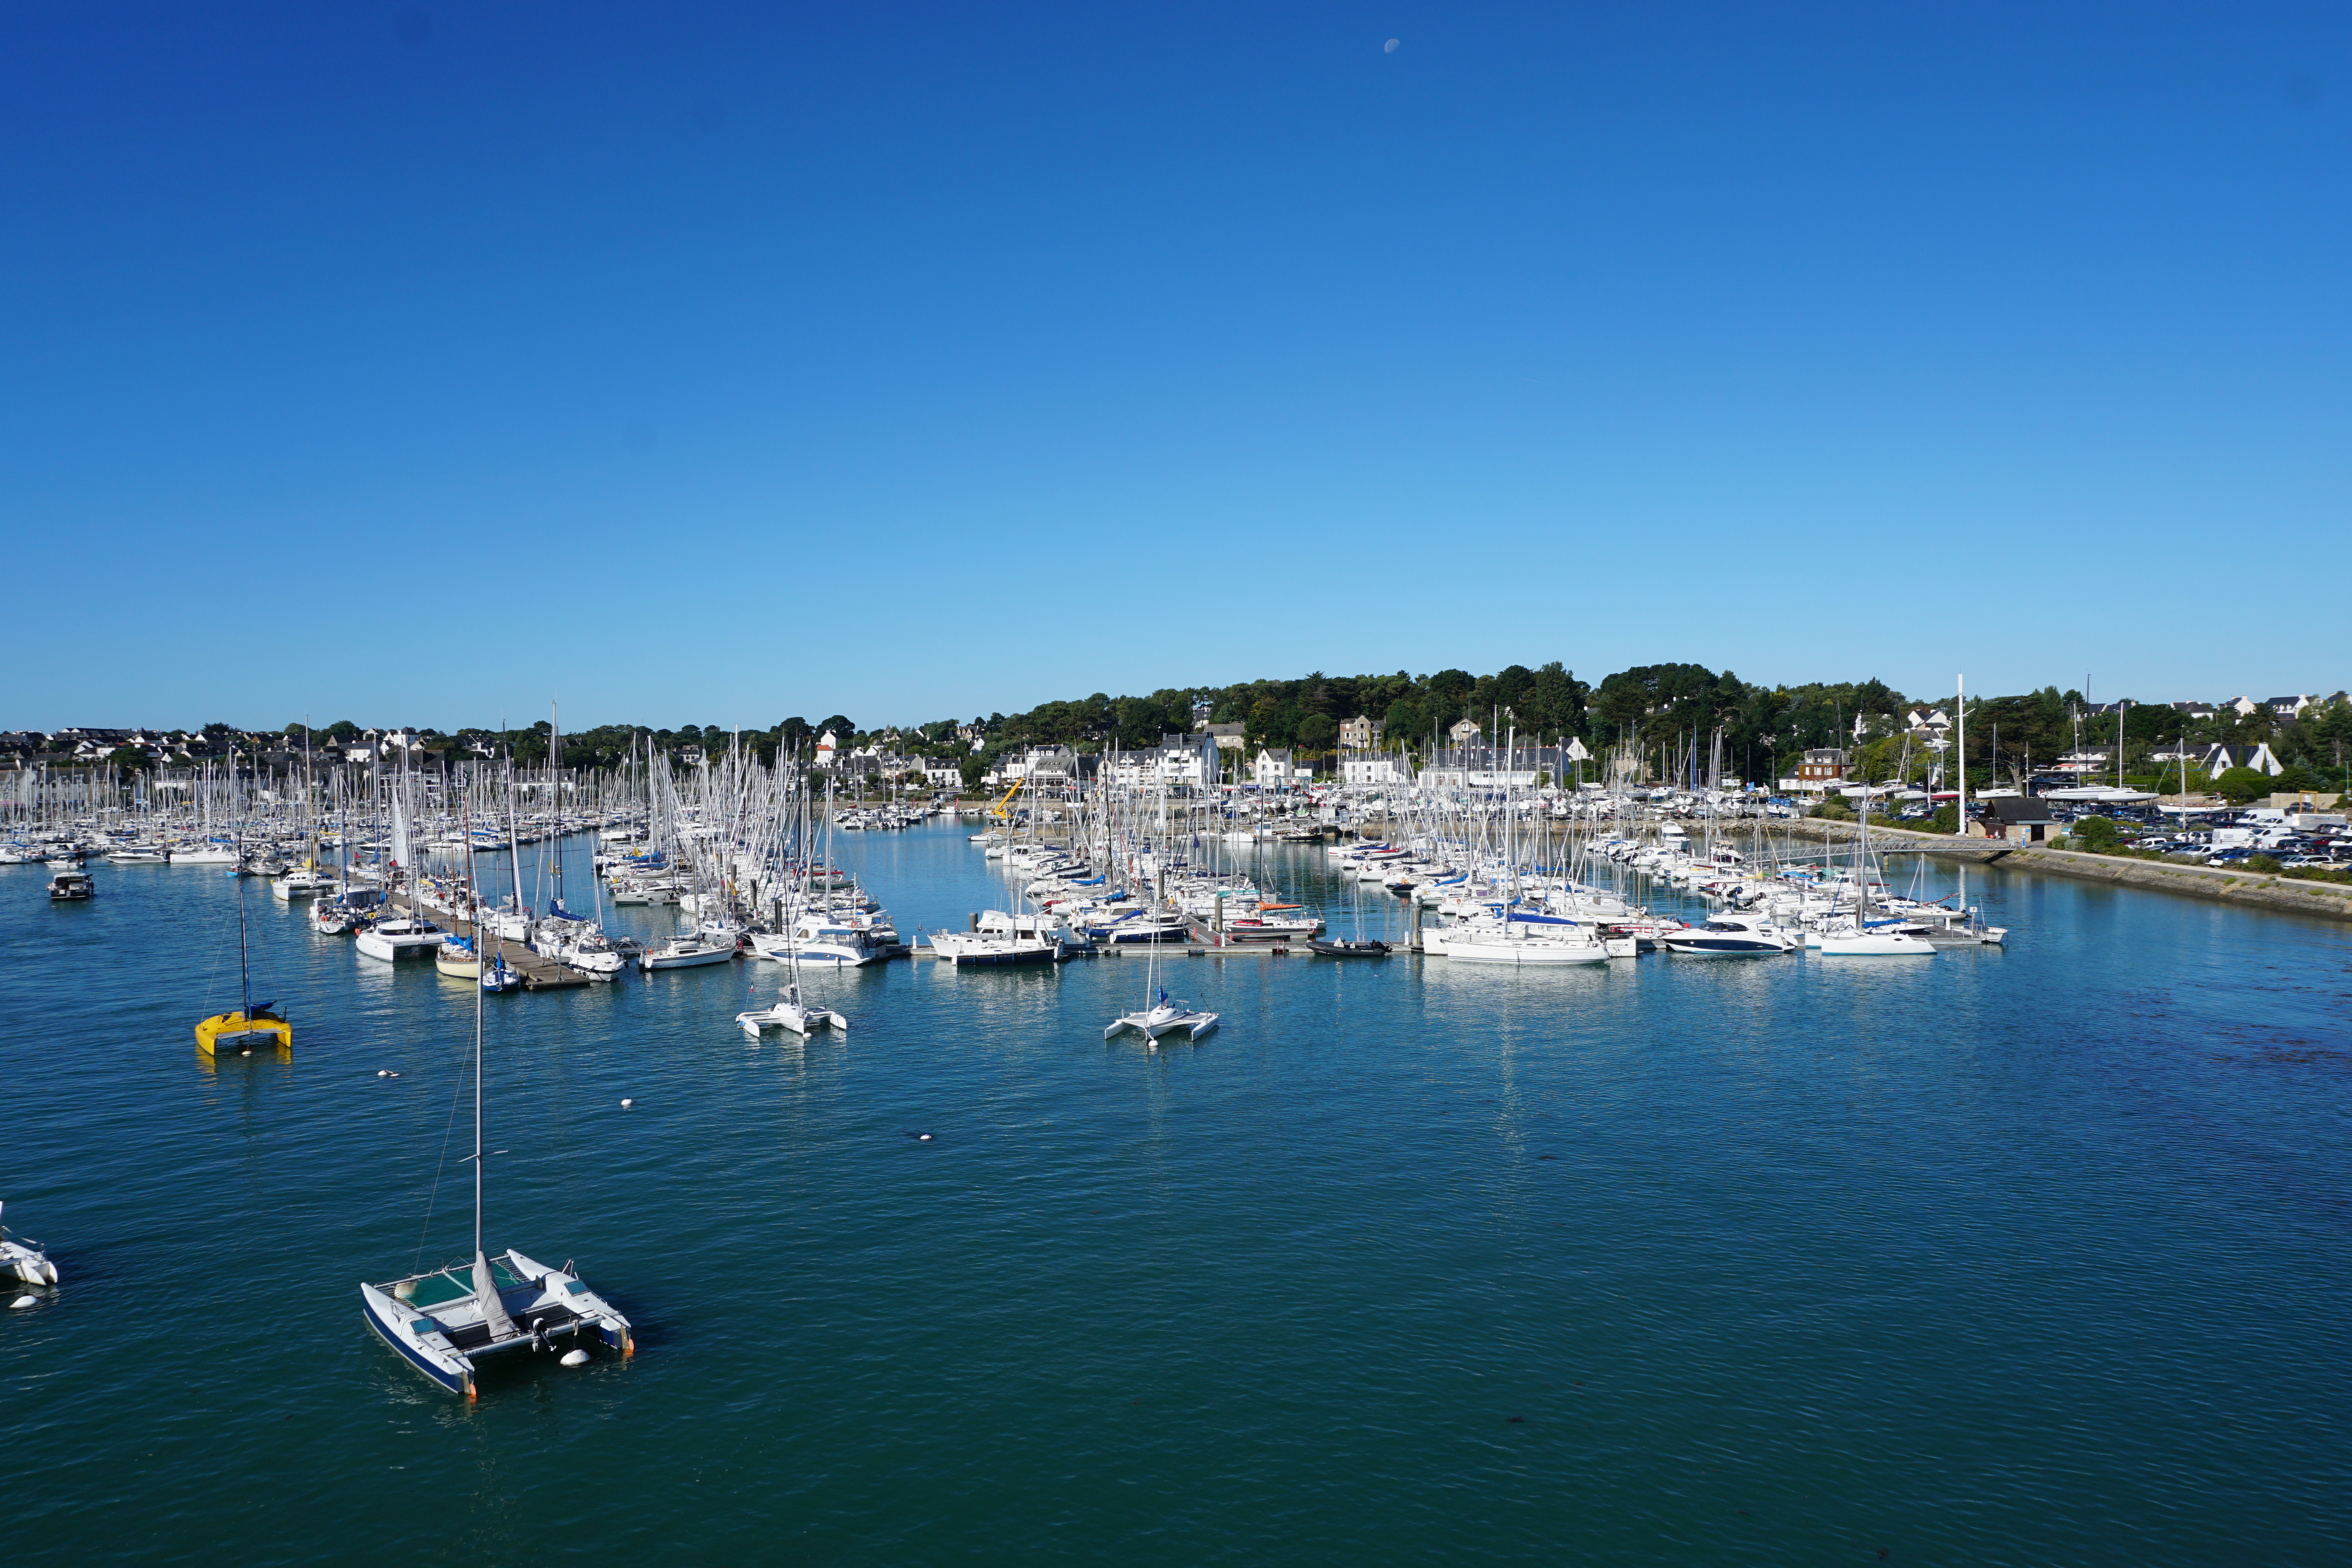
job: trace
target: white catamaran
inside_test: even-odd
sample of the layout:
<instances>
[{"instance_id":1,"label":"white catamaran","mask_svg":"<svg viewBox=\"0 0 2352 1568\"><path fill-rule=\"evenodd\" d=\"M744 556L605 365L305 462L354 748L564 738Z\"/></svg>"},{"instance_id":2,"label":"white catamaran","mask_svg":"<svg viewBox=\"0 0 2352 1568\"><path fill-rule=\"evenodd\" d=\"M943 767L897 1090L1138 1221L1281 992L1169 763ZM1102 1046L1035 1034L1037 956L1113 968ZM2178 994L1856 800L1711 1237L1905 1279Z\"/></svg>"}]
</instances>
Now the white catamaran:
<instances>
[{"instance_id":1,"label":"white catamaran","mask_svg":"<svg viewBox=\"0 0 2352 1568\"><path fill-rule=\"evenodd\" d=\"M583 1333L628 1355L634 1349L630 1321L581 1280L571 1263L552 1268L510 1249L492 1259L485 1250L482 1233L485 1174L482 991L477 987L475 1043L474 1249L471 1264L460 1263L381 1284L361 1284L363 1312L370 1326L413 1365L450 1392L477 1397L477 1364L482 1357L510 1352L549 1350L559 1336L578 1340ZM567 1365L587 1358L584 1349L563 1356Z\"/></svg>"}]
</instances>

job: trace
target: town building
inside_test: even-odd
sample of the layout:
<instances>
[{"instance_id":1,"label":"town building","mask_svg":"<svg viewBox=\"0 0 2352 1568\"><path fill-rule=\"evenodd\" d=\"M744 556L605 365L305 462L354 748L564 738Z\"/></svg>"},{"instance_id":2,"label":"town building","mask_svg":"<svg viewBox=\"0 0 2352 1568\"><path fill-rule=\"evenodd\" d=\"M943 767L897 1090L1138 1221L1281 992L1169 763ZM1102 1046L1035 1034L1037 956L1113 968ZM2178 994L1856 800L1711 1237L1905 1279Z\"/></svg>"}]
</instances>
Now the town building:
<instances>
[{"instance_id":1,"label":"town building","mask_svg":"<svg viewBox=\"0 0 2352 1568\"><path fill-rule=\"evenodd\" d=\"M1850 764L1850 753L1843 748L1825 747L1809 749L1804 752L1795 774L1783 783L1787 787L1807 789L1824 789L1845 779Z\"/></svg>"}]
</instances>

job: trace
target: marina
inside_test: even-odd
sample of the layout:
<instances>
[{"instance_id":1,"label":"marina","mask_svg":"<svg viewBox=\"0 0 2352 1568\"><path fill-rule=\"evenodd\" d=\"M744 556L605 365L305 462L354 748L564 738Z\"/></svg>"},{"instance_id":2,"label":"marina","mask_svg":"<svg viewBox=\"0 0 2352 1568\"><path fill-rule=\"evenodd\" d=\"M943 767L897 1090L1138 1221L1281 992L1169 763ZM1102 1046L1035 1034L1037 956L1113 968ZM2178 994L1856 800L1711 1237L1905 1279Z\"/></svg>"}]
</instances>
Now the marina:
<instances>
[{"instance_id":1,"label":"marina","mask_svg":"<svg viewBox=\"0 0 2352 1568\"><path fill-rule=\"evenodd\" d=\"M2290 1435L2338 1422L2340 1324L2325 1287L2347 1244L2317 1197L2352 1179L2329 1124L2349 1111L2332 926L1991 867L1926 866L1917 891L2015 934L1906 961L1806 954L1728 961L1659 950L1567 967L1476 964L1411 951L1412 902L1349 863L1358 840L1182 845L1352 940L1391 940L1385 963L1339 962L1289 945L1100 944L1105 961L990 969L887 962L803 971L800 1003L855 1025L773 1026L787 968L751 958L498 998L423 963L369 960L296 904L247 895L256 982L296 1029L292 1049L213 1057L187 1049L186 1022L236 979L236 879L136 865L87 904L50 905L40 863L0 870L8 997L114 1049L18 1055L35 1190L6 1195L62 1277L9 1316L20 1411L53 1363L76 1369L26 1472L30 1543L87 1538L91 1467L150 1421L159 1375L260 1463L287 1462L322 1421L344 1437L302 1461L352 1521L396 1547L433 1537L369 1479L391 1463L450 1487L487 1451L553 1454L561 1407L567 1472L629 1476L628 1501L586 1505L616 1545L656 1539L709 1464L789 1472L813 1439L832 1458L784 1493L841 1516L803 1535L821 1553L960 1531L961 1507L904 1493L908 1443L929 1467L987 1449L992 1494L1018 1515L1098 1506L1109 1532L1156 1514L1175 1485L1279 1483L1308 1538L1339 1544L1370 1519L1406 1552L1441 1550L1412 1519L1420 1499L1490 1478L1531 1437L1580 1479L1489 1510L1496 1551L1533 1549L1570 1510L1607 1518L1706 1474L1700 1538L1771 1536L1754 1503L1804 1492L1799 1533L1910 1525L1958 1556L2028 1531L2074 1563L2191 1562L2230 1542L2334 1542L2328 1479L2272 1462ZM426 1454L401 1434L448 1396L346 1316L238 1331L215 1347L151 1339L124 1284L198 1299L217 1273L383 1281L394 1259L424 1294L471 1289L463 1149L445 1141L479 1005L489 1043L493 1228L532 1251L490 1259L511 1323L572 1257L636 1351L562 1367L565 1340L480 1360L479 1431ZM971 841L987 823L944 818L835 847L836 882L881 894L911 933L956 932L1041 879ZM331 1526L190 1487L202 1468L169 1458L116 1480L108 1539L167 1513L296 1554L331 1552ZM2160 1507L2152 1474L2194 1476L2205 1521L2168 1553L2124 1544L2029 1479L2092 1433L2118 1454L2099 1479L2118 1511ZM1727 908L1674 884L1601 856L1584 880L1694 934ZM1142 1496L1089 1501L1052 1458L1071 1430L1108 1455L1156 1456ZM523 884L593 887L600 840L584 831L523 846ZM1215 1030L1104 1031L1138 1005L1151 962ZM77 955L128 947L178 956L135 995L76 985ZM1965 1479L1979 1500L1968 1518L1917 1507L1910 1479L1922 1467ZM682 920L662 905L606 909L605 933L650 949ZM1803 1325L1861 1282L1874 1304L1832 1352ZM640 1421L689 1423L693 1438L650 1454L623 1436ZM225 1370L267 1347L298 1364L260 1386ZM890 1411L929 1407L941 1379L966 1392L910 1434ZM525 1491L516 1524L583 1506ZM1895 1453L1853 1453L1843 1435L1875 1423ZM793 1281L782 1315L756 1281L778 1268ZM509 896L493 856L477 859L488 903ZM380 1428L350 1422L354 1406L414 1412ZM1911 1345L1900 1373L1863 1371L1892 1343ZM1703 1306L1710 1333L1693 1340L1673 1320ZM1342 1342L1312 1325L1371 1312ZM2160 1250L2162 1291L2131 1288ZM1998 1317L2039 1347L1983 1336Z\"/></svg>"}]
</instances>

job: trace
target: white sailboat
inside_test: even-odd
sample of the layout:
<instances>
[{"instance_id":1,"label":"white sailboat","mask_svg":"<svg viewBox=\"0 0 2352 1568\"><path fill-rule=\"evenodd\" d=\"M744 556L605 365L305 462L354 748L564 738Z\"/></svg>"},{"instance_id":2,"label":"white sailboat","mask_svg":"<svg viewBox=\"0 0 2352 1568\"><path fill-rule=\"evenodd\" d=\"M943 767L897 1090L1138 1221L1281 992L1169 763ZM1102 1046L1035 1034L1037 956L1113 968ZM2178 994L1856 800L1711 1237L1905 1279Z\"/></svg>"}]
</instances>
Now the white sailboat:
<instances>
[{"instance_id":1,"label":"white sailboat","mask_svg":"<svg viewBox=\"0 0 2352 1568\"><path fill-rule=\"evenodd\" d=\"M1855 904L1851 925L1843 929L1823 929L1815 950L1824 956L1933 956L1936 947L1921 937L1882 926L1874 928L1869 918L1872 875L1868 855L1869 812L1867 800L1859 822L1855 862Z\"/></svg>"},{"instance_id":2,"label":"white sailboat","mask_svg":"<svg viewBox=\"0 0 2352 1568\"><path fill-rule=\"evenodd\" d=\"M554 1339L592 1337L626 1355L634 1352L630 1321L587 1285L570 1264L551 1268L512 1249L494 1258L487 1254L483 1239L485 1170L488 1155L484 1140L484 1013L478 988L475 1034L474 1248L472 1260L379 1284L361 1283L363 1315L371 1328L415 1367L448 1391L476 1397L478 1364L483 1357L515 1352L552 1350ZM562 1358L567 1365L587 1354L577 1350Z\"/></svg>"},{"instance_id":3,"label":"white sailboat","mask_svg":"<svg viewBox=\"0 0 2352 1568\"><path fill-rule=\"evenodd\" d=\"M819 1029L831 1028L847 1031L849 1024L842 1013L808 1005L801 998L798 983L790 983L781 989L776 1003L770 1009L737 1014L736 1023L755 1039L767 1027L780 1027L796 1034L806 1035Z\"/></svg>"},{"instance_id":4,"label":"white sailboat","mask_svg":"<svg viewBox=\"0 0 2352 1568\"><path fill-rule=\"evenodd\" d=\"M1138 1012L1120 1015L1103 1030L1106 1040L1129 1030L1143 1035L1153 1050L1161 1037L1181 1032L1194 1041L1218 1028L1219 1014L1193 1009L1182 1001L1171 1001L1164 988L1156 985L1157 947L1150 949L1146 976L1146 1007Z\"/></svg>"}]
</instances>

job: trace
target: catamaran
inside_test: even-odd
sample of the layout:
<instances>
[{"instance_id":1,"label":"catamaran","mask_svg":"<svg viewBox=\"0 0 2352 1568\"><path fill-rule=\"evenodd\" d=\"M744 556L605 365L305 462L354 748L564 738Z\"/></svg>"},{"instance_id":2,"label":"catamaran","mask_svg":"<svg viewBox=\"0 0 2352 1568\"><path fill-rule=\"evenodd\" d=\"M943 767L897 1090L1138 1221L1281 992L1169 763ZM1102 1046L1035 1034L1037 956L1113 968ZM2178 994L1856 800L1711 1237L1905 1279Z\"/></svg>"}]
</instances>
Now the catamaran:
<instances>
[{"instance_id":1,"label":"catamaran","mask_svg":"<svg viewBox=\"0 0 2352 1568\"><path fill-rule=\"evenodd\" d=\"M1131 1031L1144 1035L1155 1047L1160 1038L1171 1033L1183 1033L1189 1039L1196 1041L1217 1028L1220 1020L1218 1013L1192 1009L1181 1001L1171 1001L1164 988L1158 988L1153 1004L1141 1011L1122 1015L1104 1029L1106 1040L1122 1032Z\"/></svg>"},{"instance_id":2,"label":"catamaran","mask_svg":"<svg viewBox=\"0 0 2352 1568\"><path fill-rule=\"evenodd\" d=\"M1157 947L1150 948L1145 977L1147 1006L1142 1011L1120 1015L1103 1030L1105 1040L1128 1030L1142 1034L1154 1050L1162 1036L1181 1032L1190 1040L1197 1040L1218 1027L1219 1014L1192 1009L1183 1001L1171 1001L1164 988L1156 985Z\"/></svg>"},{"instance_id":3,"label":"catamaran","mask_svg":"<svg viewBox=\"0 0 2352 1568\"><path fill-rule=\"evenodd\" d=\"M0 1272L10 1274L26 1285L55 1286L59 1274L40 1243L29 1238L18 1239L0 1226Z\"/></svg>"},{"instance_id":4,"label":"catamaran","mask_svg":"<svg viewBox=\"0 0 2352 1568\"><path fill-rule=\"evenodd\" d=\"M237 1010L206 1018L194 1026L194 1034L200 1051L215 1056L225 1048L247 1052L260 1045L291 1048L291 1025L274 1010L272 1002L254 1004L251 996L244 883L238 880L241 1006Z\"/></svg>"},{"instance_id":5,"label":"catamaran","mask_svg":"<svg viewBox=\"0 0 2352 1568\"><path fill-rule=\"evenodd\" d=\"M450 1392L478 1397L478 1363L484 1357L519 1352L552 1350L554 1339L590 1336L626 1355L635 1352L630 1321L581 1280L571 1262L553 1268L511 1249L494 1258L487 1254L483 1238L485 1169L484 1009L477 988L474 1046L474 1259L381 1284L361 1283L363 1317L371 1328L415 1368ZM564 1355L566 1365L588 1359L584 1349Z\"/></svg>"}]
</instances>

